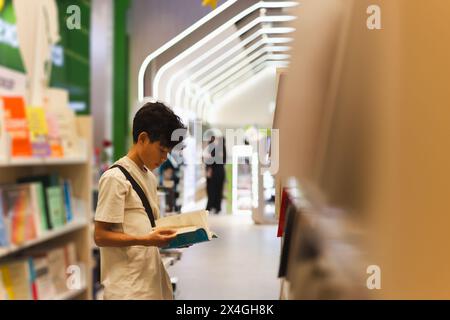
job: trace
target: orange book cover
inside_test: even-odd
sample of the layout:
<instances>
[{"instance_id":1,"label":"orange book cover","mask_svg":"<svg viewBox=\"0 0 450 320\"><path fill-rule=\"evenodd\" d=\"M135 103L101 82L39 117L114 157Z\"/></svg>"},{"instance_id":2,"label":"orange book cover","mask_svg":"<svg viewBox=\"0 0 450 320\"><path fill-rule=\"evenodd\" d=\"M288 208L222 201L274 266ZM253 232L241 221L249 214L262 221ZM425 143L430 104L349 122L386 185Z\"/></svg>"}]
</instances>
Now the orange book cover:
<instances>
[{"instance_id":1,"label":"orange book cover","mask_svg":"<svg viewBox=\"0 0 450 320\"><path fill-rule=\"evenodd\" d=\"M36 238L36 222L34 218L32 210L30 189L28 185L11 185L3 187L3 196L4 208L10 224L10 234L11 244L19 245L26 241L31 240Z\"/></svg>"},{"instance_id":2,"label":"orange book cover","mask_svg":"<svg viewBox=\"0 0 450 320\"><path fill-rule=\"evenodd\" d=\"M26 237L25 234L26 212L27 208L24 199L23 190L20 190L18 196L13 204L12 211L12 239L11 239L13 243L18 245L22 244L25 240Z\"/></svg>"},{"instance_id":3,"label":"orange book cover","mask_svg":"<svg viewBox=\"0 0 450 320\"><path fill-rule=\"evenodd\" d=\"M11 156L16 157L21 157L23 156L28 157L32 156L32 149L30 137L30 133L27 118L24 99L21 97L3 97L3 103L5 127L6 131L11 137Z\"/></svg>"}]
</instances>

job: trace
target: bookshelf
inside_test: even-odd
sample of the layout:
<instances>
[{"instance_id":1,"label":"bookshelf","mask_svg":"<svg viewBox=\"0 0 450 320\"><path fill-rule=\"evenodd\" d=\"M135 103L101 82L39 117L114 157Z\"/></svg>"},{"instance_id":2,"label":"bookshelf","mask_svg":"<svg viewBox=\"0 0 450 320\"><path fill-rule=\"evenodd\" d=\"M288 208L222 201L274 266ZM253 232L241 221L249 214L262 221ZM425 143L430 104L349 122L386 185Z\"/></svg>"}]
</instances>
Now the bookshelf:
<instances>
[{"instance_id":1,"label":"bookshelf","mask_svg":"<svg viewBox=\"0 0 450 320\"><path fill-rule=\"evenodd\" d=\"M64 235L69 234L83 228L88 224L87 220L80 219L77 221L73 221L69 223L64 226L54 230L49 231L43 235L35 239L26 242L19 246L12 245L7 248L0 248L0 259L19 253L29 248L35 247L48 241Z\"/></svg>"},{"instance_id":2,"label":"bookshelf","mask_svg":"<svg viewBox=\"0 0 450 320\"><path fill-rule=\"evenodd\" d=\"M358 169L362 147L360 137L364 136L363 132L356 130L363 121L360 110L364 110L361 102L348 97L356 95L364 78L355 73L351 81L343 76L345 67L353 65L357 58L345 61L347 53L357 51L346 47L348 32L353 29L348 27L352 12L353 1L344 2L334 1L331 6L328 0L308 1L302 8L302 16L308 16L310 20L294 21L292 26L297 30L293 35L292 60L288 71L280 70L277 74L277 103L273 127L280 130L279 149L279 168L276 178L276 212L283 230L280 265L280 299L364 299L370 293L365 286L367 264L365 258L364 225L360 223L359 205L351 202L359 196L358 191L365 187L358 181ZM324 277L313 277L319 273L328 274ZM357 186L355 191L348 187ZM301 255L308 258L300 259Z\"/></svg>"},{"instance_id":3,"label":"bookshelf","mask_svg":"<svg viewBox=\"0 0 450 320\"><path fill-rule=\"evenodd\" d=\"M72 242L76 245L77 260L82 268L82 284L81 288L69 290L62 294L58 294L54 299L92 299L92 280L91 269L93 263L91 250L93 241L91 225L92 215L92 201L91 186L92 182L91 163L92 120L90 116L76 116L76 122L78 134L85 142L83 153L74 157L64 158L9 158L3 157L0 161L0 184L15 183L17 178L29 176L56 173L62 178L70 181L71 185L73 198L79 200L74 208L75 214L74 219L63 226L45 232L39 237L17 246L12 246L5 248L0 248L0 264L5 261L13 260L19 256L26 256L28 251L35 250L43 251Z\"/></svg>"},{"instance_id":4,"label":"bookshelf","mask_svg":"<svg viewBox=\"0 0 450 320\"><path fill-rule=\"evenodd\" d=\"M54 165L74 165L78 164L83 165L87 160L87 155L81 155L76 157L58 158L18 158L4 159L0 161L0 167L9 167L7 168L16 167L31 166Z\"/></svg>"}]
</instances>

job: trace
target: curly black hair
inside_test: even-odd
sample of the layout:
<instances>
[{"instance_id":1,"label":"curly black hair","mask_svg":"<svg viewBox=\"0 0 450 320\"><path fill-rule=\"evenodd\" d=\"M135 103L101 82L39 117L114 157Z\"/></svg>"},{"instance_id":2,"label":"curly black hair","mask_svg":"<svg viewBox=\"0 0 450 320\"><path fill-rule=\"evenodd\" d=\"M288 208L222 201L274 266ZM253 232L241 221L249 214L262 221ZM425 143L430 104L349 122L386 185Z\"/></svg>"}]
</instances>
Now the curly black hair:
<instances>
[{"instance_id":1,"label":"curly black hair","mask_svg":"<svg viewBox=\"0 0 450 320\"><path fill-rule=\"evenodd\" d=\"M135 144L138 140L139 133L145 132L147 133L151 142L159 141L162 146L171 149L180 142L176 140L172 141L172 134L175 130L180 129L184 130L182 138L186 135L186 128L179 117L167 106L160 102L148 102L141 107L137 112L133 120L133 140Z\"/></svg>"}]
</instances>

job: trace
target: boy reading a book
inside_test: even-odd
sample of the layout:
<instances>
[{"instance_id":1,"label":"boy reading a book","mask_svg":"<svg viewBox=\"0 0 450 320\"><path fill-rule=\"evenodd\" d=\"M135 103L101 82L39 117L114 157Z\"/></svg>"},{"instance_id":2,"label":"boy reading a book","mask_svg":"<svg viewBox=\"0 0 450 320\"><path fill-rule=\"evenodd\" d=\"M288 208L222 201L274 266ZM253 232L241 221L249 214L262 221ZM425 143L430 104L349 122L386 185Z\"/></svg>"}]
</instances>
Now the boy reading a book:
<instances>
[{"instance_id":1,"label":"boy reading a book","mask_svg":"<svg viewBox=\"0 0 450 320\"><path fill-rule=\"evenodd\" d=\"M174 114L172 110L160 102L146 104L137 112L133 121L133 139L134 143L127 155L120 159L108 170L103 174L99 182L99 198L95 216L95 242L100 247L101 259L101 280L104 287L104 299L173 299L172 286L159 254L159 247L165 247L175 236L175 229L153 228L159 215L156 177L150 172L162 164L166 160L167 155L179 141L172 141L172 133L178 129L185 129L179 117Z\"/></svg>"}]
</instances>

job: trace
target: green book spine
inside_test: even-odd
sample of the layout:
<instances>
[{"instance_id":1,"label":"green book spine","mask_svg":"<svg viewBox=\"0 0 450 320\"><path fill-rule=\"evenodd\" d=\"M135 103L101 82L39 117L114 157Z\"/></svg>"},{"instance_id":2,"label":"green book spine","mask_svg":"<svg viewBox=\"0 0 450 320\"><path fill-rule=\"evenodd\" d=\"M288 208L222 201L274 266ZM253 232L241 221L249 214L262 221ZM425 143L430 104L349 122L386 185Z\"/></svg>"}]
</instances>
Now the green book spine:
<instances>
[{"instance_id":1,"label":"green book spine","mask_svg":"<svg viewBox=\"0 0 450 320\"><path fill-rule=\"evenodd\" d=\"M40 216L41 224L41 231L45 231L49 229L48 218L46 210L45 201L45 195L44 188L42 184L37 182L36 184L35 182L35 189Z\"/></svg>"},{"instance_id":2,"label":"green book spine","mask_svg":"<svg viewBox=\"0 0 450 320\"><path fill-rule=\"evenodd\" d=\"M48 205L50 213L50 217L53 228L57 228L63 226L66 222L64 206L63 201L63 194L61 186L54 186L48 187L46 189Z\"/></svg>"},{"instance_id":3,"label":"green book spine","mask_svg":"<svg viewBox=\"0 0 450 320\"><path fill-rule=\"evenodd\" d=\"M46 190L48 187L57 186L59 185L59 175L55 173L51 174L31 176L28 176L17 179L17 182L20 183L38 182L42 183L44 190L44 204L45 208L46 218L48 229L52 229L56 226L53 226L52 222L52 218L50 216L50 211L47 194Z\"/></svg>"}]
</instances>

